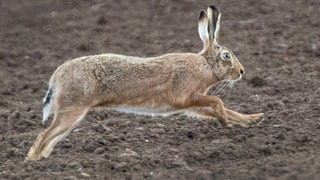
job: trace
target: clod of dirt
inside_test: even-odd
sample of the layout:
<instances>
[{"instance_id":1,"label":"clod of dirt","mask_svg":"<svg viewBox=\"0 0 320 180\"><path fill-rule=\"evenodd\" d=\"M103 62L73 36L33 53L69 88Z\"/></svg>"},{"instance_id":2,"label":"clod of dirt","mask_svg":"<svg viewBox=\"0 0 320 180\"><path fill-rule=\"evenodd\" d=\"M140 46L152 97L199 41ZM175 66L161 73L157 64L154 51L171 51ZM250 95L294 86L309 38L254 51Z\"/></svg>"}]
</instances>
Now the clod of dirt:
<instances>
[{"instance_id":1,"label":"clod of dirt","mask_svg":"<svg viewBox=\"0 0 320 180\"><path fill-rule=\"evenodd\" d=\"M96 154L103 154L105 152L105 148L104 147L100 147L98 148L93 152Z\"/></svg>"},{"instance_id":2,"label":"clod of dirt","mask_svg":"<svg viewBox=\"0 0 320 180\"><path fill-rule=\"evenodd\" d=\"M312 140L308 135L304 134L297 134L296 136L295 134L294 140L300 143L306 143L312 141Z\"/></svg>"},{"instance_id":3,"label":"clod of dirt","mask_svg":"<svg viewBox=\"0 0 320 180\"><path fill-rule=\"evenodd\" d=\"M267 108L272 109L284 109L286 107L283 101L279 100L277 100L273 102L270 102L266 104Z\"/></svg>"},{"instance_id":4,"label":"clod of dirt","mask_svg":"<svg viewBox=\"0 0 320 180\"><path fill-rule=\"evenodd\" d=\"M273 104L275 107L280 108L284 108L285 106L284 102L280 100L276 100Z\"/></svg>"},{"instance_id":5,"label":"clod of dirt","mask_svg":"<svg viewBox=\"0 0 320 180\"><path fill-rule=\"evenodd\" d=\"M243 135L238 135L240 136L236 136L232 139L236 142L241 143L246 141L247 139L247 137Z\"/></svg>"},{"instance_id":6,"label":"clod of dirt","mask_svg":"<svg viewBox=\"0 0 320 180\"><path fill-rule=\"evenodd\" d=\"M78 50L83 52L87 52L93 49L93 43L83 43L77 46L77 48Z\"/></svg>"},{"instance_id":7,"label":"clod of dirt","mask_svg":"<svg viewBox=\"0 0 320 180\"><path fill-rule=\"evenodd\" d=\"M90 177L90 175L86 173L82 172L81 175L85 177Z\"/></svg>"},{"instance_id":8,"label":"clod of dirt","mask_svg":"<svg viewBox=\"0 0 320 180\"><path fill-rule=\"evenodd\" d=\"M117 169L124 169L128 167L128 163L124 162L120 162L120 163L115 164L114 168Z\"/></svg>"},{"instance_id":9,"label":"clod of dirt","mask_svg":"<svg viewBox=\"0 0 320 180\"><path fill-rule=\"evenodd\" d=\"M10 104L8 102L3 99L2 100L1 102L0 100L0 106L5 107L6 107Z\"/></svg>"},{"instance_id":10,"label":"clod of dirt","mask_svg":"<svg viewBox=\"0 0 320 180\"><path fill-rule=\"evenodd\" d=\"M138 154L134 151L128 148L126 148L125 152L120 154L119 157L133 156L137 156Z\"/></svg>"},{"instance_id":11,"label":"clod of dirt","mask_svg":"<svg viewBox=\"0 0 320 180\"><path fill-rule=\"evenodd\" d=\"M267 85L267 81L264 79L258 76L254 76L250 81L249 79L249 83L253 85L255 87L259 87Z\"/></svg>"},{"instance_id":12,"label":"clod of dirt","mask_svg":"<svg viewBox=\"0 0 320 180\"><path fill-rule=\"evenodd\" d=\"M101 25L105 25L108 21L102 16L100 16L97 21L97 24Z\"/></svg>"},{"instance_id":13,"label":"clod of dirt","mask_svg":"<svg viewBox=\"0 0 320 180\"><path fill-rule=\"evenodd\" d=\"M259 152L264 155L267 156L271 155L272 154L272 150L271 150L270 146L264 145L265 146L261 146L259 149Z\"/></svg>"},{"instance_id":14,"label":"clod of dirt","mask_svg":"<svg viewBox=\"0 0 320 180\"><path fill-rule=\"evenodd\" d=\"M281 132L276 134L275 133L274 138L275 138L282 141L286 139L285 134Z\"/></svg>"}]
</instances>

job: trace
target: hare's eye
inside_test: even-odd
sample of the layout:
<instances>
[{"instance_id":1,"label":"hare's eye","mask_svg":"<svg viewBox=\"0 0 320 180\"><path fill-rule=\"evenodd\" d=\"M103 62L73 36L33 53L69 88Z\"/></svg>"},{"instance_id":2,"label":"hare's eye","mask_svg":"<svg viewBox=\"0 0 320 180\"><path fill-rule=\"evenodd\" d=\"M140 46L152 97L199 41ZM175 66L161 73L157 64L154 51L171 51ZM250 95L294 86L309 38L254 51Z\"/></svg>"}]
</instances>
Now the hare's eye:
<instances>
[{"instance_id":1,"label":"hare's eye","mask_svg":"<svg viewBox=\"0 0 320 180\"><path fill-rule=\"evenodd\" d=\"M222 59L227 60L231 59L230 58L230 54L226 52L227 53L223 53L222 55Z\"/></svg>"}]
</instances>

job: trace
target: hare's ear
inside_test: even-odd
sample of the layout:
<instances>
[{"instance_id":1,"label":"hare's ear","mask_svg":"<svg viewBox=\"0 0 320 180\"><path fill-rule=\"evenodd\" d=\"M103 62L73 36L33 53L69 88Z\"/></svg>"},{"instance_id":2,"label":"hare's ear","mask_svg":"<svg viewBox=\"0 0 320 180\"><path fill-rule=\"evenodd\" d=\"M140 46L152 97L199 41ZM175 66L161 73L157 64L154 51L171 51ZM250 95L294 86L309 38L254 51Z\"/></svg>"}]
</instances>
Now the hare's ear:
<instances>
[{"instance_id":1,"label":"hare's ear","mask_svg":"<svg viewBox=\"0 0 320 180\"><path fill-rule=\"evenodd\" d=\"M220 12L215 6L209 6L207 10L208 17L209 31L210 42L214 44L212 45L217 45L218 43L219 36L220 24L221 13Z\"/></svg>"},{"instance_id":2,"label":"hare's ear","mask_svg":"<svg viewBox=\"0 0 320 180\"><path fill-rule=\"evenodd\" d=\"M210 39L209 35L208 18L207 14L205 10L202 10L199 15L198 24L198 29L199 35L204 45L203 50L203 52L207 50L208 47L210 42L209 37Z\"/></svg>"}]
</instances>

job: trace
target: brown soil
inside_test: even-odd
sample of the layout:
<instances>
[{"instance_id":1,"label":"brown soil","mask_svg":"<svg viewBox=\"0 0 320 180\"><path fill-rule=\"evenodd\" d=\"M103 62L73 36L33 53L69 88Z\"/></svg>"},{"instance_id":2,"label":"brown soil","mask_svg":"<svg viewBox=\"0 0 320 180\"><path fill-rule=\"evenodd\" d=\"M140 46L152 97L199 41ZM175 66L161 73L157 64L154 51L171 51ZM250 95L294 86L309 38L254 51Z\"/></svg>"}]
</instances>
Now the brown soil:
<instances>
[{"instance_id":1,"label":"brown soil","mask_svg":"<svg viewBox=\"0 0 320 180\"><path fill-rule=\"evenodd\" d=\"M265 120L261 124L245 128L238 126L231 128L223 127L213 121L182 116L160 117L139 116L108 111L92 111L85 119L67 138L58 144L49 158L36 162L28 162L24 161L28 149L34 141L38 133L44 129L41 124L41 102L46 90L49 77L58 66L69 59L81 56L108 52L140 56L154 56L171 52L198 52L202 45L197 33L197 13L212 3L211 1L179 0L174 1L160 0L129 1L125 0L73 0L67 1L39 0L10 0L0 2L0 146L0 179L63 179L89 178L94 179L268 179L320 179L320 60L320 0L246 0L242 1L232 0L215 2L223 12L221 42L232 49L246 68L246 76L231 88L219 93L226 106L243 113L266 112Z\"/></svg>"}]
</instances>

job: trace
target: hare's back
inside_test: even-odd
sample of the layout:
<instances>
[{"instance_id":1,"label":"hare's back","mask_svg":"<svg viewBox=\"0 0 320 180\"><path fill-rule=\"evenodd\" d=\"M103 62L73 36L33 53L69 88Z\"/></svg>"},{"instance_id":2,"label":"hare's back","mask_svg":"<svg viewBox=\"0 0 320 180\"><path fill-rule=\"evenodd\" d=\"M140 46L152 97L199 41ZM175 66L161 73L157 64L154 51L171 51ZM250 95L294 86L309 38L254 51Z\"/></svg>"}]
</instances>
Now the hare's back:
<instances>
[{"instance_id":1,"label":"hare's back","mask_svg":"<svg viewBox=\"0 0 320 180\"><path fill-rule=\"evenodd\" d=\"M82 57L67 62L62 65L56 70L51 79L51 83L62 84L69 86L76 87L84 85L102 88L107 86L109 90L116 88L126 89L127 88L137 88L143 85L146 87L158 84L168 83L177 78L178 76L184 79L188 77L194 77L195 73L199 74L206 65L206 62L196 54L182 53L177 53L175 54L168 54L161 56L149 58L144 58L112 54L105 54Z\"/></svg>"}]
</instances>

